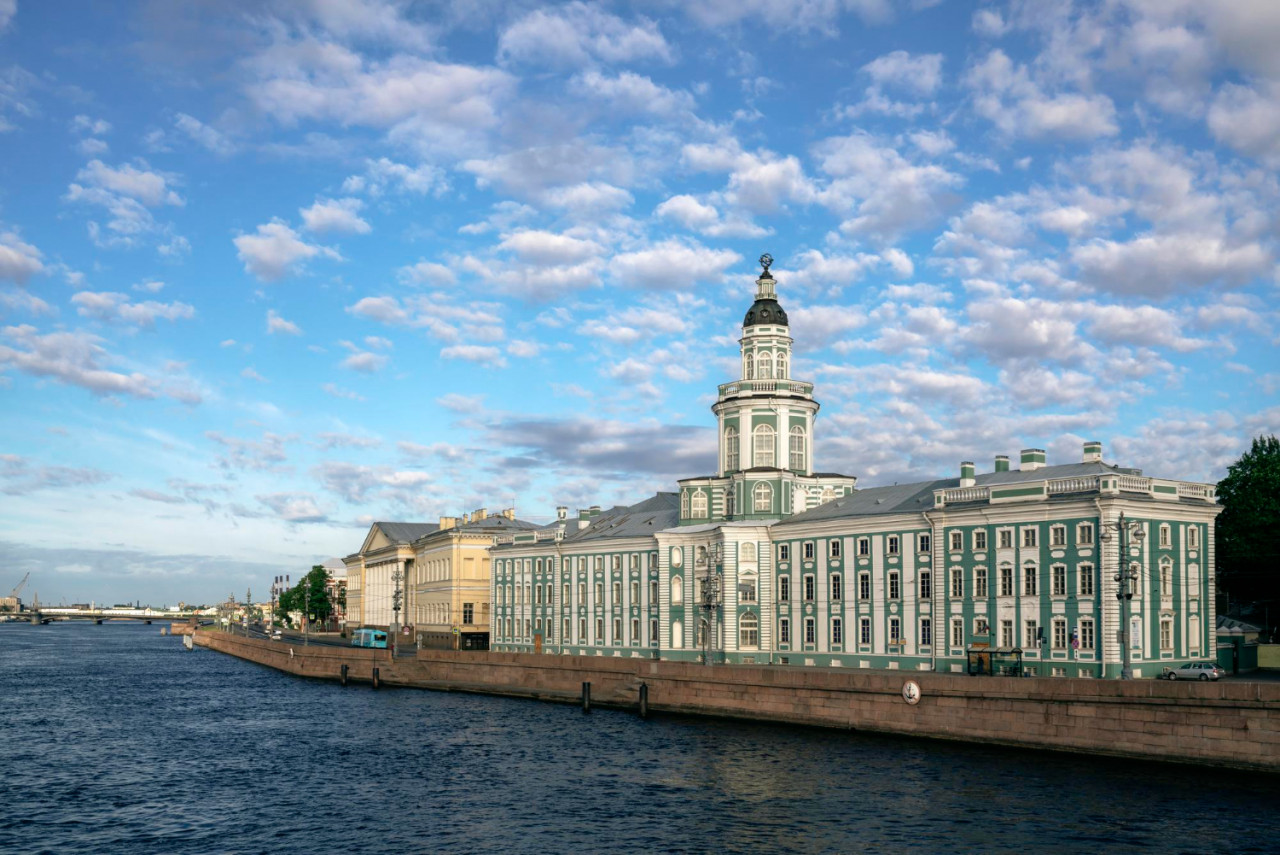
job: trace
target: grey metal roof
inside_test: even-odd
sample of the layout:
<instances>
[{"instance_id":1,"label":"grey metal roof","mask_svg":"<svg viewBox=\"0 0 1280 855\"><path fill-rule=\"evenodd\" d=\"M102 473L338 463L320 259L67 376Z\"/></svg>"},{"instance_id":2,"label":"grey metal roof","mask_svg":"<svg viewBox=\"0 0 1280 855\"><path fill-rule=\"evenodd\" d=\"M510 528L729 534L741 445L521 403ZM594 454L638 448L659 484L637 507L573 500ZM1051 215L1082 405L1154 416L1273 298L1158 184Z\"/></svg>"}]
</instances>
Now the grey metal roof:
<instances>
[{"instance_id":1,"label":"grey metal roof","mask_svg":"<svg viewBox=\"0 0 1280 855\"><path fill-rule=\"evenodd\" d=\"M380 521L373 524L379 527L390 540L396 543L408 543L425 535L438 530L438 524L428 523L389 522Z\"/></svg>"},{"instance_id":2,"label":"grey metal roof","mask_svg":"<svg viewBox=\"0 0 1280 855\"><path fill-rule=\"evenodd\" d=\"M679 523L679 495L675 493L660 493L632 506L616 506L595 517L587 528L571 533L567 531L564 540L566 544L585 542L608 538L624 538L648 536Z\"/></svg>"},{"instance_id":3,"label":"grey metal roof","mask_svg":"<svg viewBox=\"0 0 1280 855\"><path fill-rule=\"evenodd\" d=\"M497 533L505 531L515 531L532 530L540 528L539 524L517 519L509 519L499 514L488 516L481 520L473 520L465 524L458 525L456 529L464 531L482 531L488 533Z\"/></svg>"}]
</instances>

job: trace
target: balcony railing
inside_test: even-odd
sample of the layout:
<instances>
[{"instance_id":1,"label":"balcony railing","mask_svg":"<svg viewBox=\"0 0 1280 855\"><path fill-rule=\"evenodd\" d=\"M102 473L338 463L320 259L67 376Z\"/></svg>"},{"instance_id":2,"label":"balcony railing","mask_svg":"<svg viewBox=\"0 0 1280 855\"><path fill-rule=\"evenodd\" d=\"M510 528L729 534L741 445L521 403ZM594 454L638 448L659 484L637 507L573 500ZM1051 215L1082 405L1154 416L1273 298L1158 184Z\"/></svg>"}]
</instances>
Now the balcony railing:
<instances>
[{"instance_id":1,"label":"balcony railing","mask_svg":"<svg viewBox=\"0 0 1280 855\"><path fill-rule=\"evenodd\" d=\"M813 391L813 384L783 379L770 379L766 380L742 380L718 386L720 398L741 394L788 394L806 396L811 396Z\"/></svg>"},{"instance_id":2,"label":"balcony railing","mask_svg":"<svg viewBox=\"0 0 1280 855\"><path fill-rule=\"evenodd\" d=\"M1098 476L1083 476L1070 478L1049 480L1047 484L1048 495L1055 495L1085 492L1095 492L1098 488Z\"/></svg>"},{"instance_id":3,"label":"balcony railing","mask_svg":"<svg viewBox=\"0 0 1280 855\"><path fill-rule=\"evenodd\" d=\"M989 499L990 491L988 487L976 487L968 487L943 490L943 500L946 504L979 501L985 501Z\"/></svg>"}]
</instances>

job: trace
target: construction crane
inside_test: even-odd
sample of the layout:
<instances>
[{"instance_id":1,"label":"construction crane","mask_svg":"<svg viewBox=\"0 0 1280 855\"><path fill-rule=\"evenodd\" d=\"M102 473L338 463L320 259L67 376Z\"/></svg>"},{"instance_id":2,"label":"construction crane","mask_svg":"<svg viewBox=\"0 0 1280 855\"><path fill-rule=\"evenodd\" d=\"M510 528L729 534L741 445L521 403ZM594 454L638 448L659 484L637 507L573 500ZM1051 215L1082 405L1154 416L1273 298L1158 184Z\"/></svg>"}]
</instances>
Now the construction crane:
<instances>
[{"instance_id":1,"label":"construction crane","mask_svg":"<svg viewBox=\"0 0 1280 855\"><path fill-rule=\"evenodd\" d=\"M15 611L21 611L22 604L19 598L20 593L27 583L30 574L28 572L14 588L7 598L0 599L0 605L10 607Z\"/></svg>"}]
</instances>

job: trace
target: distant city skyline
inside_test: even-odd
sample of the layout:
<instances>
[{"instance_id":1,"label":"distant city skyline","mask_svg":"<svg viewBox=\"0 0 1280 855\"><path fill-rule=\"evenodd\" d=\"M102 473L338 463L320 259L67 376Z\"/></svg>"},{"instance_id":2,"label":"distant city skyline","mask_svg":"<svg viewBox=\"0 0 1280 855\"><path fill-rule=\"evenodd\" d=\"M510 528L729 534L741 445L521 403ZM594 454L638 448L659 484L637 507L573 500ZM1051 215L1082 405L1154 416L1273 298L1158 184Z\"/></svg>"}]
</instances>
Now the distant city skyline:
<instances>
[{"instance_id":1,"label":"distant city skyline","mask_svg":"<svg viewBox=\"0 0 1280 855\"><path fill-rule=\"evenodd\" d=\"M1217 481L1257 434L1280 432L1276 249L1280 214L1280 6L1270 2L779 2L415 4L385 0L61 4L0 1L0 355L3 596L29 570L25 600L213 602L357 550L372 520L427 521L484 507L546 522L556 507L631 503L715 467L715 386L738 376L737 335L767 250L795 341L794 377L816 383L815 462L866 487L955 475L960 462L1045 447L1050 463L1078 460L1082 440L1101 440L1107 460L1169 478Z\"/></svg>"}]
</instances>

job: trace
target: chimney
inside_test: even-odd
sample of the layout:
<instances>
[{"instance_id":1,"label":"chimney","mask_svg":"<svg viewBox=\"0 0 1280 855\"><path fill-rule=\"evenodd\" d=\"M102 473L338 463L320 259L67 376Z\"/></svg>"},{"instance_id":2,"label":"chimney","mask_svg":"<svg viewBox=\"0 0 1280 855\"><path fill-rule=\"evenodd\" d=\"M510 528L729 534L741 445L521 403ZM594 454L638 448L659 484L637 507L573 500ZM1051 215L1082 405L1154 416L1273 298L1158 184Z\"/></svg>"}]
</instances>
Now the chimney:
<instances>
[{"instance_id":1,"label":"chimney","mask_svg":"<svg viewBox=\"0 0 1280 855\"><path fill-rule=\"evenodd\" d=\"M557 520L561 521L565 521L567 518L568 509L567 506L557 506L556 511Z\"/></svg>"},{"instance_id":2,"label":"chimney","mask_svg":"<svg viewBox=\"0 0 1280 855\"><path fill-rule=\"evenodd\" d=\"M1031 449L1022 449L1020 471L1032 471L1044 467L1046 462L1046 452L1042 449Z\"/></svg>"},{"instance_id":3,"label":"chimney","mask_svg":"<svg viewBox=\"0 0 1280 855\"><path fill-rule=\"evenodd\" d=\"M1101 441L1086 441L1083 446L1083 462L1088 463L1092 462L1099 463L1103 462L1102 445Z\"/></svg>"},{"instance_id":4,"label":"chimney","mask_svg":"<svg viewBox=\"0 0 1280 855\"><path fill-rule=\"evenodd\" d=\"M994 472L1006 472L1010 471L1010 461L1008 455L1001 454L995 457L994 468Z\"/></svg>"},{"instance_id":5,"label":"chimney","mask_svg":"<svg viewBox=\"0 0 1280 855\"><path fill-rule=\"evenodd\" d=\"M473 511L471 516L473 521L480 521L487 518L487 509L481 508Z\"/></svg>"},{"instance_id":6,"label":"chimney","mask_svg":"<svg viewBox=\"0 0 1280 855\"><path fill-rule=\"evenodd\" d=\"M465 525L470 522L470 516L467 514L463 514L461 518L461 524Z\"/></svg>"},{"instance_id":7,"label":"chimney","mask_svg":"<svg viewBox=\"0 0 1280 855\"><path fill-rule=\"evenodd\" d=\"M975 485L975 463L966 461L960 464L960 487L971 487Z\"/></svg>"},{"instance_id":8,"label":"chimney","mask_svg":"<svg viewBox=\"0 0 1280 855\"><path fill-rule=\"evenodd\" d=\"M441 516L439 519L439 529L442 531L452 529L456 527L458 522L457 518L449 516Z\"/></svg>"},{"instance_id":9,"label":"chimney","mask_svg":"<svg viewBox=\"0 0 1280 855\"><path fill-rule=\"evenodd\" d=\"M502 516L509 520L515 520L515 508L511 507L502 511Z\"/></svg>"}]
</instances>

